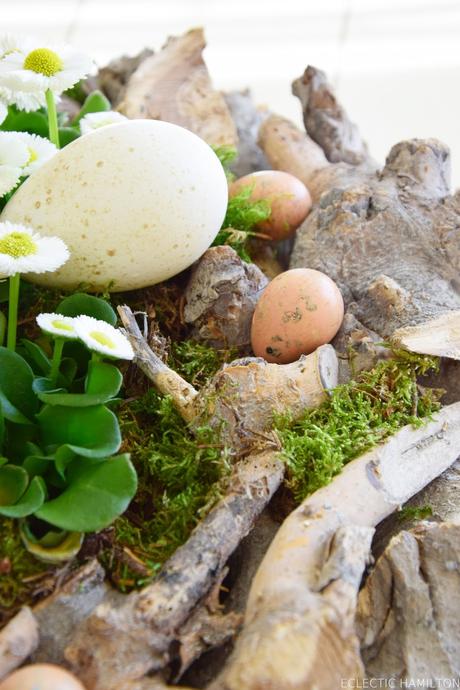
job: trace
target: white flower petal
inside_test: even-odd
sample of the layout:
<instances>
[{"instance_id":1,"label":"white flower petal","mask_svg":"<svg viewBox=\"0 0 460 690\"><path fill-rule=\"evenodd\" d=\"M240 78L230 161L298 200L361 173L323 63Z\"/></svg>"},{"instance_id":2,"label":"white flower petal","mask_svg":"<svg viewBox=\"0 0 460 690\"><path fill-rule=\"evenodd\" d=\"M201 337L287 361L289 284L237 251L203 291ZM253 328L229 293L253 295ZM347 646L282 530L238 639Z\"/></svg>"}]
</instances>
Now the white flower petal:
<instances>
[{"instance_id":1,"label":"white flower petal","mask_svg":"<svg viewBox=\"0 0 460 690\"><path fill-rule=\"evenodd\" d=\"M12 191L18 184L23 173L22 169L20 167L16 167L5 165L0 165L0 198Z\"/></svg>"},{"instance_id":2,"label":"white flower petal","mask_svg":"<svg viewBox=\"0 0 460 690\"><path fill-rule=\"evenodd\" d=\"M117 124L128 119L120 113L113 111L103 111L105 112L90 113L83 117L80 122L80 130L82 135L90 132L101 127L104 127L113 124Z\"/></svg>"},{"instance_id":3,"label":"white flower petal","mask_svg":"<svg viewBox=\"0 0 460 690\"><path fill-rule=\"evenodd\" d=\"M7 165L17 167L21 167L26 164L30 156L27 146L21 138L14 132L0 132L0 165Z\"/></svg>"},{"instance_id":4,"label":"white flower petal","mask_svg":"<svg viewBox=\"0 0 460 690\"><path fill-rule=\"evenodd\" d=\"M46 162L52 158L57 152L56 146L46 139L37 135L24 132L14 133L18 139L26 145L29 157L26 164L23 167L23 175L29 175L41 167Z\"/></svg>"},{"instance_id":5,"label":"white flower petal","mask_svg":"<svg viewBox=\"0 0 460 690\"><path fill-rule=\"evenodd\" d=\"M55 271L65 263L69 257L69 252L65 244L60 238L54 237L42 237L31 228L26 226L6 221L0 224L0 241L13 233L18 233L29 236L32 241L35 245L35 251L29 254L16 257L1 251L0 246L0 278L17 273L33 273L37 274Z\"/></svg>"},{"instance_id":6,"label":"white flower petal","mask_svg":"<svg viewBox=\"0 0 460 690\"><path fill-rule=\"evenodd\" d=\"M134 356L134 352L129 341L123 333L106 322L84 315L75 318L75 329L80 339L92 351L102 354L107 357L118 359L132 360Z\"/></svg>"},{"instance_id":7,"label":"white flower petal","mask_svg":"<svg viewBox=\"0 0 460 690\"><path fill-rule=\"evenodd\" d=\"M1 100L0 101L0 124L2 124L6 118L8 114L8 108L6 103Z\"/></svg>"},{"instance_id":8,"label":"white flower petal","mask_svg":"<svg viewBox=\"0 0 460 690\"><path fill-rule=\"evenodd\" d=\"M51 335L60 337L66 339L78 339L78 335L75 330L74 318L55 313L41 313L36 318L37 323L41 329L43 331Z\"/></svg>"},{"instance_id":9,"label":"white flower petal","mask_svg":"<svg viewBox=\"0 0 460 690\"><path fill-rule=\"evenodd\" d=\"M22 37L7 33L0 36L0 59L2 59L7 55L17 51L24 52L28 50L28 46L31 45L31 41Z\"/></svg>"}]
</instances>

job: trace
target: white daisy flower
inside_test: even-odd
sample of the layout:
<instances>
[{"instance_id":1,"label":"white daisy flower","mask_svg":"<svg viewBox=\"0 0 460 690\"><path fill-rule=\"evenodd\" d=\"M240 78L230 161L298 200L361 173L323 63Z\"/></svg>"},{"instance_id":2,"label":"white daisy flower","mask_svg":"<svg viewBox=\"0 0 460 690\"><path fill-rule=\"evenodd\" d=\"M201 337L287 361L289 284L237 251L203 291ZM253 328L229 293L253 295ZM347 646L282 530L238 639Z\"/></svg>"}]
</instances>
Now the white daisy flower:
<instances>
[{"instance_id":1,"label":"white daisy flower","mask_svg":"<svg viewBox=\"0 0 460 690\"><path fill-rule=\"evenodd\" d=\"M14 93L35 94L43 94L48 90L57 95L70 88L91 72L94 64L90 58L66 46L54 49L39 47L26 51L13 51L3 57L0 61L0 87Z\"/></svg>"},{"instance_id":2,"label":"white daisy flower","mask_svg":"<svg viewBox=\"0 0 460 690\"><path fill-rule=\"evenodd\" d=\"M56 313L41 313L36 318L37 323L41 330L50 335L66 339L78 339L78 335L76 332L74 323L75 319L71 317L64 316Z\"/></svg>"},{"instance_id":3,"label":"white daisy flower","mask_svg":"<svg viewBox=\"0 0 460 690\"><path fill-rule=\"evenodd\" d=\"M132 360L134 356L134 352L130 343L126 336L119 330L107 323L89 316L83 315L74 318L75 329L81 341L91 350L111 358L118 359Z\"/></svg>"},{"instance_id":4,"label":"white daisy flower","mask_svg":"<svg viewBox=\"0 0 460 690\"><path fill-rule=\"evenodd\" d=\"M23 166L26 165L30 155L26 144L21 140L17 138L9 132L0 132L0 197L1 197L13 190L18 184L23 173Z\"/></svg>"},{"instance_id":5,"label":"white daisy flower","mask_svg":"<svg viewBox=\"0 0 460 690\"><path fill-rule=\"evenodd\" d=\"M8 114L8 108L6 103L0 99L0 124L2 124L6 118Z\"/></svg>"},{"instance_id":6,"label":"white daisy flower","mask_svg":"<svg viewBox=\"0 0 460 690\"><path fill-rule=\"evenodd\" d=\"M59 237L42 237L31 228L6 221L0 223L0 278L9 277L21 273L41 273L55 271L66 262L69 257L69 252L65 244Z\"/></svg>"},{"instance_id":7,"label":"white daisy flower","mask_svg":"<svg viewBox=\"0 0 460 690\"><path fill-rule=\"evenodd\" d=\"M0 60L6 56L14 52L24 52L24 50L27 50L27 41L22 37L11 34L4 34L0 36Z\"/></svg>"},{"instance_id":8,"label":"white daisy flower","mask_svg":"<svg viewBox=\"0 0 460 690\"><path fill-rule=\"evenodd\" d=\"M14 136L25 144L29 153L29 157L26 163L23 167L22 175L30 175L56 154L58 149L47 139L38 135L25 132L15 132Z\"/></svg>"},{"instance_id":9,"label":"white daisy flower","mask_svg":"<svg viewBox=\"0 0 460 690\"><path fill-rule=\"evenodd\" d=\"M103 112L89 113L80 120L80 130L82 135L86 134L102 127L113 124L117 124L128 119L120 113L113 111L105 111Z\"/></svg>"},{"instance_id":10,"label":"white daisy flower","mask_svg":"<svg viewBox=\"0 0 460 690\"><path fill-rule=\"evenodd\" d=\"M14 92L10 89L6 88L0 88L0 99L7 105L15 105L21 110L30 111L34 111L46 105L46 101L44 92L35 94L18 91ZM33 47L31 43L20 37L14 36L10 34L0 36L0 60L9 55L16 53L25 54L29 52Z\"/></svg>"}]
</instances>

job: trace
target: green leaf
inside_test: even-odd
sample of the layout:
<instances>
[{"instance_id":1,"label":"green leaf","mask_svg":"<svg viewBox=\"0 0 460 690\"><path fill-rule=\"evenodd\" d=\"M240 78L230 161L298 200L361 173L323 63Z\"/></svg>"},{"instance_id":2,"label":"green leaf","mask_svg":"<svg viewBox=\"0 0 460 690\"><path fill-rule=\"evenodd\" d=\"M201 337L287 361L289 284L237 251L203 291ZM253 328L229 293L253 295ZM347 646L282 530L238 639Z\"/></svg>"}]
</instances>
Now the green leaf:
<instances>
[{"instance_id":1,"label":"green leaf","mask_svg":"<svg viewBox=\"0 0 460 690\"><path fill-rule=\"evenodd\" d=\"M90 461L81 460L79 469L74 472L72 484L57 498L46 503L36 512L37 517L48 522L53 525L65 530L87 532L100 530L111 524L113 520L126 510L137 489L137 479L135 470L128 455L124 454L93 465Z\"/></svg>"},{"instance_id":2,"label":"green leaf","mask_svg":"<svg viewBox=\"0 0 460 690\"><path fill-rule=\"evenodd\" d=\"M59 127L59 136L60 148L63 148L73 141L79 138L80 134L76 128L70 127Z\"/></svg>"},{"instance_id":3,"label":"green leaf","mask_svg":"<svg viewBox=\"0 0 460 690\"><path fill-rule=\"evenodd\" d=\"M21 339L20 346L25 352L25 357L33 368L40 373L46 376L50 372L51 366L51 362L41 347L34 342L26 339Z\"/></svg>"},{"instance_id":4,"label":"green leaf","mask_svg":"<svg viewBox=\"0 0 460 690\"><path fill-rule=\"evenodd\" d=\"M79 113L72 123L74 125L78 124L84 116L90 113L111 111L111 103L101 91L96 90L87 96Z\"/></svg>"},{"instance_id":5,"label":"green leaf","mask_svg":"<svg viewBox=\"0 0 460 690\"><path fill-rule=\"evenodd\" d=\"M0 410L0 452L3 447L4 439L5 441L5 423L4 418Z\"/></svg>"},{"instance_id":6,"label":"green leaf","mask_svg":"<svg viewBox=\"0 0 460 690\"><path fill-rule=\"evenodd\" d=\"M2 346L5 340L5 338L7 330L7 319L4 313L0 311L0 346Z\"/></svg>"},{"instance_id":7,"label":"green leaf","mask_svg":"<svg viewBox=\"0 0 460 690\"><path fill-rule=\"evenodd\" d=\"M14 465L5 465L0 468L0 506L8 506L16 503L25 491L29 480L27 472L21 467Z\"/></svg>"},{"instance_id":8,"label":"green leaf","mask_svg":"<svg viewBox=\"0 0 460 690\"><path fill-rule=\"evenodd\" d=\"M121 372L113 365L101 362L90 362L85 393L68 393L63 389L56 389L50 379L42 378L36 378L33 384L33 388L40 400L50 405L59 405L69 407L85 407L94 406L106 403L115 397L118 393L121 387L123 378Z\"/></svg>"},{"instance_id":9,"label":"green leaf","mask_svg":"<svg viewBox=\"0 0 460 690\"><path fill-rule=\"evenodd\" d=\"M105 321L113 326L117 324L117 317L115 312L108 302L95 296L82 293L76 293L65 298L57 307L56 312L63 315L73 317L80 315L87 315Z\"/></svg>"},{"instance_id":10,"label":"green leaf","mask_svg":"<svg viewBox=\"0 0 460 690\"><path fill-rule=\"evenodd\" d=\"M9 281L7 280L0 280L0 302L7 302L9 298Z\"/></svg>"},{"instance_id":11,"label":"green leaf","mask_svg":"<svg viewBox=\"0 0 460 690\"><path fill-rule=\"evenodd\" d=\"M0 408L5 418L13 422L21 424L28 424L38 408L38 401L33 393L32 386L34 376L32 370L25 360L16 353L0 346Z\"/></svg>"},{"instance_id":12,"label":"green leaf","mask_svg":"<svg viewBox=\"0 0 460 690\"><path fill-rule=\"evenodd\" d=\"M41 477L34 477L30 483L27 489L18 502L10 506L0 506L0 514L7 517L14 518L22 518L34 513L44 504L46 497L46 489L44 481Z\"/></svg>"},{"instance_id":13,"label":"green leaf","mask_svg":"<svg viewBox=\"0 0 460 690\"><path fill-rule=\"evenodd\" d=\"M54 462L54 456L49 457L38 455L31 455L26 457L22 464L22 466L27 472L30 477L40 476L46 474L51 467Z\"/></svg>"},{"instance_id":14,"label":"green leaf","mask_svg":"<svg viewBox=\"0 0 460 690\"><path fill-rule=\"evenodd\" d=\"M53 448L65 445L76 454L91 458L101 458L117 452L121 444L121 436L117 419L114 413L102 405L87 407L75 407L53 406L47 404L37 416L44 445Z\"/></svg>"},{"instance_id":15,"label":"green leaf","mask_svg":"<svg viewBox=\"0 0 460 690\"><path fill-rule=\"evenodd\" d=\"M6 131L24 131L42 136L42 137L48 138L48 124L47 117L44 113L39 111L31 112L17 111L13 108L9 108L9 112L7 117L3 122L0 129Z\"/></svg>"}]
</instances>

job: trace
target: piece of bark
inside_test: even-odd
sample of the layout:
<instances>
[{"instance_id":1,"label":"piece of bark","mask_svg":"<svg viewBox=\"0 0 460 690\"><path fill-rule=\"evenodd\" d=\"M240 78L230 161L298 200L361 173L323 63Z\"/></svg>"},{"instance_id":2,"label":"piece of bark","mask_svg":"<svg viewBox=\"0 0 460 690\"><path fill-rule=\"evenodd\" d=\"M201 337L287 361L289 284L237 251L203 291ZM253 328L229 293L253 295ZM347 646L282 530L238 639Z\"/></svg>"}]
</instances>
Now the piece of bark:
<instances>
[{"instance_id":1,"label":"piece of bark","mask_svg":"<svg viewBox=\"0 0 460 690\"><path fill-rule=\"evenodd\" d=\"M114 59L110 63L99 70L97 77L99 88L106 94L110 101L114 109L122 99L128 82L130 78L144 60L152 56L155 53L150 49L146 48L135 56L124 56Z\"/></svg>"},{"instance_id":2,"label":"piece of bark","mask_svg":"<svg viewBox=\"0 0 460 690\"><path fill-rule=\"evenodd\" d=\"M174 123L190 130L212 145L237 145L236 129L223 95L212 87L208 71L202 56L206 44L203 29L194 29L179 37L170 38L161 51L143 60L128 80L122 101L118 106L118 110L129 118L152 118Z\"/></svg>"},{"instance_id":3,"label":"piece of bark","mask_svg":"<svg viewBox=\"0 0 460 690\"><path fill-rule=\"evenodd\" d=\"M239 178L256 171L269 170L270 166L267 159L258 144L258 137L260 125L268 115L268 111L255 106L250 91L247 89L243 91L236 91L225 93L224 97L237 129L238 141L238 155L236 161L230 166L233 173Z\"/></svg>"},{"instance_id":4,"label":"piece of bark","mask_svg":"<svg viewBox=\"0 0 460 690\"><path fill-rule=\"evenodd\" d=\"M280 690L302 690L315 684L323 690L338 690L341 678L359 679L362 668L353 622L355 600L364 567L370 555L370 545L374 526L456 461L460 446L460 402L440 410L434 419L421 428L405 427L381 445L353 461L328 485L307 498L285 521L275 537L253 581L249 597L244 627L232 656L222 674L209 688L213 690L258 690L263 687Z\"/></svg>"},{"instance_id":5,"label":"piece of bark","mask_svg":"<svg viewBox=\"0 0 460 690\"><path fill-rule=\"evenodd\" d=\"M326 156L330 148L337 150L337 137L341 137L344 112L328 113L339 120L332 129L323 128L321 116L307 118L308 134L304 134L282 118L269 117L261 126L260 135L262 147L274 166L297 174L312 192L316 204L299 230L291 259L291 267L307 266L324 272L337 282L347 303L355 302L354 314L365 326L385 337L391 336L396 329L424 323L444 313L460 309L458 270L460 266L460 196L449 194L450 155L446 146L433 139L404 141L394 146L389 153L384 167L378 174L371 160L365 158L358 166L344 162L330 163ZM446 356L459 344L460 334L440 352ZM304 108L315 110L315 103L308 103L308 94L303 93ZM324 151L312 140L321 141ZM344 148L349 145L345 137Z\"/></svg>"},{"instance_id":6,"label":"piece of bark","mask_svg":"<svg viewBox=\"0 0 460 690\"><path fill-rule=\"evenodd\" d=\"M32 654L39 644L39 629L37 620L29 607L23 607L19 613L7 623L7 624L0 632L0 681L13 671L27 659Z\"/></svg>"},{"instance_id":7,"label":"piece of bark","mask_svg":"<svg viewBox=\"0 0 460 690\"><path fill-rule=\"evenodd\" d=\"M423 680L427 687L435 687L436 679L454 679L460 676L460 623L457 613L460 607L460 525L449 523L423 523L410 532L404 531L394 537L377 563L360 594L357 615L357 630L361 640L362 657L366 667L366 673L369 678L394 679L405 683Z\"/></svg>"},{"instance_id":8,"label":"piece of bark","mask_svg":"<svg viewBox=\"0 0 460 690\"><path fill-rule=\"evenodd\" d=\"M339 383L345 383L359 372L372 369L381 360L391 356L391 350L382 346L380 336L364 326L358 321L352 312L348 311L345 315L341 326L332 343L338 355L339 367Z\"/></svg>"},{"instance_id":9,"label":"piece of bark","mask_svg":"<svg viewBox=\"0 0 460 690\"><path fill-rule=\"evenodd\" d=\"M410 351L438 356L442 356L456 360L460 360L460 310L442 314L436 318L417 326L407 327L396 330L393 334L392 339L395 343Z\"/></svg>"},{"instance_id":10,"label":"piece of bark","mask_svg":"<svg viewBox=\"0 0 460 690\"><path fill-rule=\"evenodd\" d=\"M148 672L162 669L167 665L174 651L173 641L180 642L180 628L185 623L196 606L210 591L230 555L244 536L249 532L255 519L278 487L283 477L283 464L274 452L267 451L258 455L253 455L237 466L227 494L196 528L188 540L165 564L153 584L138 592L129 595L119 609L107 604L100 605L87 620L77 629L72 642L66 650L66 657L88 690L117 690L126 683L140 680Z\"/></svg>"},{"instance_id":11,"label":"piece of bark","mask_svg":"<svg viewBox=\"0 0 460 690\"><path fill-rule=\"evenodd\" d=\"M337 101L327 81L325 73L309 65L301 77L294 81L292 88L293 94L297 96L301 102L303 109L303 117L306 130L314 141L322 148L328 160L333 163L342 161L353 165L357 165L368 159L367 147L361 137L357 126L349 120L344 110Z\"/></svg>"},{"instance_id":12,"label":"piece of bark","mask_svg":"<svg viewBox=\"0 0 460 690\"><path fill-rule=\"evenodd\" d=\"M204 342L216 348L246 348L250 343L251 323L256 304L262 291L269 281L257 266L243 261L231 247L223 245L209 248L197 263L193 270L185 291L184 321L193 326L192 337L199 342Z\"/></svg>"}]
</instances>

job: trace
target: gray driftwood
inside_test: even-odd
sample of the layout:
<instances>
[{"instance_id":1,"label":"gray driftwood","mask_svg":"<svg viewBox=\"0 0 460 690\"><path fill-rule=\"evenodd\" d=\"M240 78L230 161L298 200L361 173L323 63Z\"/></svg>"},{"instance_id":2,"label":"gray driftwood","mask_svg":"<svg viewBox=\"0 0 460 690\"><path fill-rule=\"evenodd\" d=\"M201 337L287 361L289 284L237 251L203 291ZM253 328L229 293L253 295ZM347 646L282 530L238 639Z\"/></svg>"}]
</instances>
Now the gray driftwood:
<instances>
[{"instance_id":1,"label":"gray driftwood","mask_svg":"<svg viewBox=\"0 0 460 690\"><path fill-rule=\"evenodd\" d=\"M0 681L21 664L34 652L39 643L39 628L38 623L30 608L24 607L0 632Z\"/></svg>"},{"instance_id":2,"label":"gray driftwood","mask_svg":"<svg viewBox=\"0 0 460 690\"><path fill-rule=\"evenodd\" d=\"M252 583L246 612L244 628L238 639L235 650L222 674L209 686L210 690L256 690L272 688L279 690L302 690L315 686L324 690L337 690L343 678L356 682L364 674L354 622L357 595L363 571L371 555L370 547L374 528L378 523L452 464L458 456L460 445L460 402L442 409L434 420L420 429L405 427L380 446L351 462L330 484L306 499L285 521L272 542Z\"/></svg>"},{"instance_id":3,"label":"gray driftwood","mask_svg":"<svg viewBox=\"0 0 460 690\"><path fill-rule=\"evenodd\" d=\"M268 280L259 268L254 264L244 262L231 247L223 245L209 248L195 266L184 294L185 301L184 310L184 321L193 326L192 337L201 342L205 342L216 348L248 347L250 343L250 333L252 318L256 304L264 287L268 284Z\"/></svg>"},{"instance_id":4,"label":"gray driftwood","mask_svg":"<svg viewBox=\"0 0 460 690\"><path fill-rule=\"evenodd\" d=\"M198 135L210 144L217 145L235 145L237 141L236 129L223 95L212 87L210 77L202 55L205 45L203 29L194 29L179 37L170 38L161 51L141 61L138 67L128 79L118 110L130 118L149 118L163 120L183 126Z\"/></svg>"},{"instance_id":5,"label":"gray driftwood","mask_svg":"<svg viewBox=\"0 0 460 690\"><path fill-rule=\"evenodd\" d=\"M302 101L307 133L302 132L284 118L270 116L261 126L260 142L272 166L300 176L312 193L316 205L298 232L290 267L306 266L324 271L339 284L348 306L363 324L384 337L392 336L397 329L424 323L449 311L450 337L443 350L439 337L436 354L460 356L460 284L458 278L460 263L460 195L450 195L450 157L448 147L434 139L404 141L392 147L382 170L377 170L354 127L336 101L321 72L311 67L294 84L294 91Z\"/></svg>"},{"instance_id":6,"label":"gray driftwood","mask_svg":"<svg viewBox=\"0 0 460 690\"><path fill-rule=\"evenodd\" d=\"M437 524L424 522L411 531L403 531L394 537L377 563L360 594L357 615L357 628L361 643L362 656L368 678L393 678L404 683L420 681L435 688L437 679L454 679L460 677L460 624L458 613L460 606L460 524L448 523Z\"/></svg>"},{"instance_id":7,"label":"gray driftwood","mask_svg":"<svg viewBox=\"0 0 460 690\"><path fill-rule=\"evenodd\" d=\"M228 558L248 532L282 481L283 471L277 440L269 430L273 414L290 408L294 415L320 403L337 381L337 363L333 347L327 346L291 365L272 365L255 358L237 361L222 369L205 389L198 392L167 367L148 347L129 307L119 307L119 312L136 354L135 361L163 393L169 393L186 421L199 424L205 421L221 431L221 443L230 449L236 462L225 495L196 528L187 542L166 562L154 583L140 592L129 595L120 607L102 603L77 630L66 651L66 658L89 690L116 690L140 683L147 673L164 669L178 654L183 668L189 663L196 640L196 625L210 625L216 633L216 625L197 611L221 577ZM226 619L234 632L235 620Z\"/></svg>"}]
</instances>

